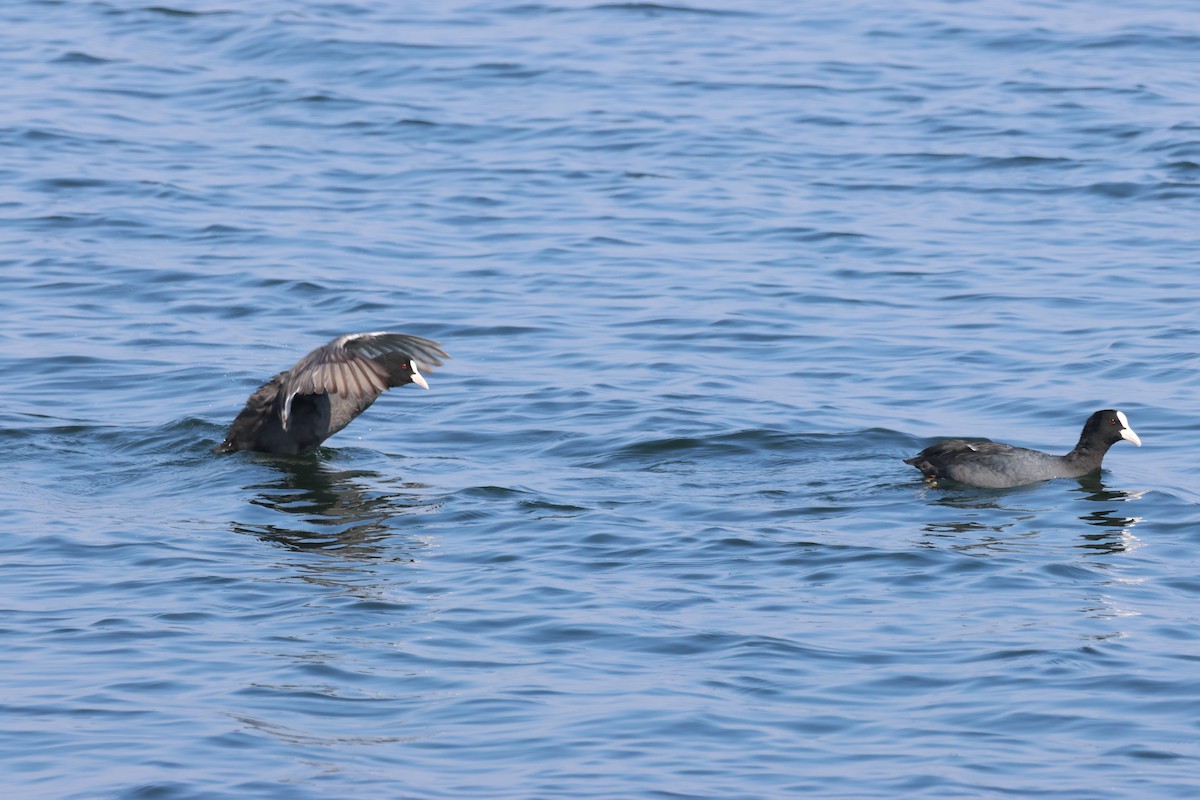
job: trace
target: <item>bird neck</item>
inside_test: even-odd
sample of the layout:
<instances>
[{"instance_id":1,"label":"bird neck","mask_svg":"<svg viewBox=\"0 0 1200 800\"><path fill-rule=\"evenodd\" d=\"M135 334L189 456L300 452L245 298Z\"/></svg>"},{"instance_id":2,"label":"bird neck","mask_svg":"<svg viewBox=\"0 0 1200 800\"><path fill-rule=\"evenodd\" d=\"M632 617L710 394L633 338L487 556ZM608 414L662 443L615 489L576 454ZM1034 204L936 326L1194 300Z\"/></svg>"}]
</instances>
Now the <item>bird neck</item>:
<instances>
[{"instance_id":1,"label":"bird neck","mask_svg":"<svg viewBox=\"0 0 1200 800\"><path fill-rule=\"evenodd\" d=\"M1087 438L1081 438L1075 447L1066 457L1069 462L1094 468L1099 468L1107 451L1111 447L1111 443L1105 443Z\"/></svg>"}]
</instances>

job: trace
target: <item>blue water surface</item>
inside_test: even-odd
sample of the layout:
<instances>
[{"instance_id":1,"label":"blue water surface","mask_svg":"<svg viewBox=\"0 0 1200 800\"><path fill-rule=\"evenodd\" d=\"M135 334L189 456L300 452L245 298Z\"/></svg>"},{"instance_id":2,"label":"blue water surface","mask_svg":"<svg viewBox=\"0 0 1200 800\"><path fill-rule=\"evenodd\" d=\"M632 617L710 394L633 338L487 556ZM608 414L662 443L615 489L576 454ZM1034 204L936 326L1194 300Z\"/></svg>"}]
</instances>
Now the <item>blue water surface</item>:
<instances>
[{"instance_id":1,"label":"blue water surface","mask_svg":"<svg viewBox=\"0 0 1200 800\"><path fill-rule=\"evenodd\" d=\"M13 0L0 7L0 369L7 399L0 408L0 761L9 798L416 798L1117 798L1200 798L1200 364L1200 7L1180 0L1080 0L620 3L147 0ZM454 356L429 382L394 390L318 451L293 458L210 453L251 389L334 335L380 329L434 337ZM1065 453L1089 413L1122 408L1146 446L1116 445L1100 475L998 491L927 485L902 460L940 436L972 434Z\"/></svg>"}]
</instances>

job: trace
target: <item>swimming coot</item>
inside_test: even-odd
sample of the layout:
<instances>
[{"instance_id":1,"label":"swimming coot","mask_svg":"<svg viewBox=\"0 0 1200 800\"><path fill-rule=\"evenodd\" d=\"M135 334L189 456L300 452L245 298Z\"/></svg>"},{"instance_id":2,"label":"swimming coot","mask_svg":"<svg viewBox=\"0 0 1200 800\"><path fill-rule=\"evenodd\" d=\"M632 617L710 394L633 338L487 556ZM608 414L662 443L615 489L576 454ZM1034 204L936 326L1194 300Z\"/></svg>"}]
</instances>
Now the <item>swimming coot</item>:
<instances>
[{"instance_id":1,"label":"swimming coot","mask_svg":"<svg viewBox=\"0 0 1200 800\"><path fill-rule=\"evenodd\" d=\"M1123 439L1140 446L1141 440L1130 427L1125 414L1117 410L1101 410L1092 414L1084 425L1078 442L1072 451L1062 456L990 441L946 440L931 446L905 462L918 468L931 482L939 478L947 478L982 488L1006 488L1055 478L1080 477L1099 469L1104 455L1113 444Z\"/></svg>"},{"instance_id":2,"label":"swimming coot","mask_svg":"<svg viewBox=\"0 0 1200 800\"><path fill-rule=\"evenodd\" d=\"M291 369L274 376L253 393L230 427L223 442L214 448L214 452L225 453L248 450L277 454L295 454L315 446L343 428L373 403L385 389L414 383L428 390L428 384L417 367L424 369L442 364L442 358L450 358L436 342L420 337L397 333L375 332L343 335L303 357Z\"/></svg>"}]
</instances>

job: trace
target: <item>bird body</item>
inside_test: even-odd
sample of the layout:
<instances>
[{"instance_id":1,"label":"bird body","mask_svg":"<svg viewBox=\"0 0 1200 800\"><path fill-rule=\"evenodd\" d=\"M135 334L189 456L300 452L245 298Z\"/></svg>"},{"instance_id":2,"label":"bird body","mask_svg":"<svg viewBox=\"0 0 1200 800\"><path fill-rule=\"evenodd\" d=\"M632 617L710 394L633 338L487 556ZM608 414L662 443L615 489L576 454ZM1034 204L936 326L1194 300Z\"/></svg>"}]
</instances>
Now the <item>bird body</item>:
<instances>
[{"instance_id":1,"label":"bird body","mask_svg":"<svg viewBox=\"0 0 1200 800\"><path fill-rule=\"evenodd\" d=\"M247 450L278 454L295 454L316 446L346 426L374 402L385 389L414 383L428 390L428 384L418 369L441 365L448 356L435 341L396 332L345 334L305 355L290 369L275 375L252 394L232 424L223 442L214 448L214 452L225 453Z\"/></svg>"},{"instance_id":2,"label":"bird body","mask_svg":"<svg viewBox=\"0 0 1200 800\"><path fill-rule=\"evenodd\" d=\"M930 482L943 477L982 488L1007 488L1056 478L1081 477L1099 469L1105 454L1112 444L1123 439L1140 446L1140 439L1129 426L1128 420L1122 412L1109 409L1095 412L1085 423L1078 442L1070 452L1062 456L985 440L950 439L934 444L904 462L916 466Z\"/></svg>"}]
</instances>

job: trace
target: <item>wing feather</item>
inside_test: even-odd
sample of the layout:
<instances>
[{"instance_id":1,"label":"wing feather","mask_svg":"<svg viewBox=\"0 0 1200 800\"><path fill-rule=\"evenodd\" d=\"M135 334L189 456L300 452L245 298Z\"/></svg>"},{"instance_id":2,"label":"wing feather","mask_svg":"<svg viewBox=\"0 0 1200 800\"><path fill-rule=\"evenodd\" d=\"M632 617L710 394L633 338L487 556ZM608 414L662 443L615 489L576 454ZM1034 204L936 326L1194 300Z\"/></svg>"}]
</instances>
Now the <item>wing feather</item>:
<instances>
[{"instance_id":1,"label":"wing feather","mask_svg":"<svg viewBox=\"0 0 1200 800\"><path fill-rule=\"evenodd\" d=\"M400 353L417 362L423 371L442 365L450 356L441 347L439 343L422 337L405 334L385 332L348 334L332 341L331 345L359 352L371 359L389 353Z\"/></svg>"}]
</instances>

